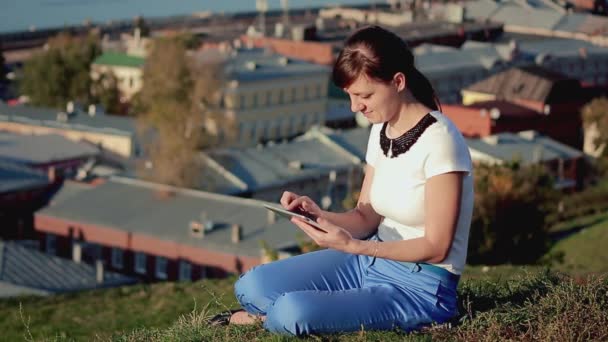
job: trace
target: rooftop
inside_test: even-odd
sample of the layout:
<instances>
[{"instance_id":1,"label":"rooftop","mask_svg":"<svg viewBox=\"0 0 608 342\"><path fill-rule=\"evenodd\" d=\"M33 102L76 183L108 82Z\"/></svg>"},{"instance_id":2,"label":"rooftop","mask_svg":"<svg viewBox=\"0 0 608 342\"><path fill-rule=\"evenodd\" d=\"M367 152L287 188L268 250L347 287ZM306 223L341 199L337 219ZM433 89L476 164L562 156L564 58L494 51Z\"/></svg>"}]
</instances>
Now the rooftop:
<instances>
[{"instance_id":1,"label":"rooftop","mask_svg":"<svg viewBox=\"0 0 608 342\"><path fill-rule=\"evenodd\" d=\"M135 56L128 55L124 53L114 52L105 52L94 60L93 64L113 66L131 67L136 68L140 68L144 66L145 60L144 58Z\"/></svg>"},{"instance_id":2,"label":"rooftop","mask_svg":"<svg viewBox=\"0 0 608 342\"><path fill-rule=\"evenodd\" d=\"M0 160L0 194L45 187L50 184L48 177L44 172L37 171L25 166L9 162Z\"/></svg>"},{"instance_id":3,"label":"rooftop","mask_svg":"<svg viewBox=\"0 0 608 342\"><path fill-rule=\"evenodd\" d=\"M231 52L227 57L228 58L227 71L229 79L245 82L290 78L307 77L318 77L321 75L329 77L330 70L328 67L291 58L257 48L250 49L237 49ZM213 52L202 52L201 58L206 58L206 55Z\"/></svg>"},{"instance_id":4,"label":"rooftop","mask_svg":"<svg viewBox=\"0 0 608 342\"><path fill-rule=\"evenodd\" d=\"M97 282L95 267L84 263L76 263L70 260L46 254L36 250L22 246L14 242L6 242L0 241L0 297L7 297L25 294L33 294L40 295L84 290L89 289L123 285L135 283L135 279L112 272L104 271L104 280L101 284Z\"/></svg>"},{"instance_id":5,"label":"rooftop","mask_svg":"<svg viewBox=\"0 0 608 342\"><path fill-rule=\"evenodd\" d=\"M115 135L132 136L136 133L135 120L132 118L106 114L96 114L94 117L86 113L74 113L66 116L66 120L62 120L59 115L60 111L52 108L18 105L19 106L10 106L0 102L0 122L13 122L35 126L49 127L61 129L67 129L79 131L88 131Z\"/></svg>"},{"instance_id":6,"label":"rooftop","mask_svg":"<svg viewBox=\"0 0 608 342\"><path fill-rule=\"evenodd\" d=\"M144 235L158 239L219 252L256 257L260 256L260 240L266 241L269 246L277 248L296 244L296 237L299 231L294 225L285 220L277 218L276 223L268 223L268 210L262 206L265 202L222 195L207 192L175 188L126 178L113 177L106 183L86 189L80 188L75 191L68 189L74 185L67 182L65 186L71 193L61 199L61 191L58 196L61 200L54 199L51 205L35 214L116 229L122 231ZM203 214L216 227L201 238L191 236L189 227L192 221L199 221ZM242 241L236 244L231 242L231 224L239 224L242 228ZM161 191L166 191L167 195L160 196Z\"/></svg>"},{"instance_id":7,"label":"rooftop","mask_svg":"<svg viewBox=\"0 0 608 342\"><path fill-rule=\"evenodd\" d=\"M572 159L584 156L582 152L547 137L541 135L534 131L524 131L516 134L512 133L501 133L477 139L466 139L470 150L483 154L502 161L510 161L516 159L525 165L560 159Z\"/></svg>"},{"instance_id":8,"label":"rooftop","mask_svg":"<svg viewBox=\"0 0 608 342\"><path fill-rule=\"evenodd\" d=\"M40 164L46 164L61 161L91 157L99 154L99 149L88 143L77 143L58 135L22 135L3 132L0 132L0 160L3 159L22 164L34 166Z\"/></svg>"}]
</instances>

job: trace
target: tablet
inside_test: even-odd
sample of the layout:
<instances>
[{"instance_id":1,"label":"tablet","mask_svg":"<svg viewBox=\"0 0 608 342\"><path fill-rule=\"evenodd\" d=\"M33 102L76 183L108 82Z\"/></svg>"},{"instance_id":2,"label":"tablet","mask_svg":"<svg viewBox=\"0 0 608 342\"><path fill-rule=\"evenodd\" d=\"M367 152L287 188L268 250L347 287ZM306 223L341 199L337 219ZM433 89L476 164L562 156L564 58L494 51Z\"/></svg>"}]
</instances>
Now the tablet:
<instances>
[{"instance_id":1,"label":"tablet","mask_svg":"<svg viewBox=\"0 0 608 342\"><path fill-rule=\"evenodd\" d=\"M264 207L280 215L289 219L293 218L291 217L296 217L302 220L320 230L325 231L317 222L310 218L298 213L290 211L287 210L282 208L270 205L264 204Z\"/></svg>"}]
</instances>

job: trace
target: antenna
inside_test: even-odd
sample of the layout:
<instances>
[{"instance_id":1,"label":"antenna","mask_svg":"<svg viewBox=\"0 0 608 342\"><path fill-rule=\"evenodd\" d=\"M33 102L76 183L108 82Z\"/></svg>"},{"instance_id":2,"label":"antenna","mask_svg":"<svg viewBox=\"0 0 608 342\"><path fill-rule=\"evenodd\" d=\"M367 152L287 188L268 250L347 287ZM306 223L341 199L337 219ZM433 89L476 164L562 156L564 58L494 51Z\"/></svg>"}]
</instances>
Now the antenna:
<instances>
[{"instance_id":1,"label":"antenna","mask_svg":"<svg viewBox=\"0 0 608 342\"><path fill-rule=\"evenodd\" d=\"M264 37L266 32L265 27L265 14L268 10L268 4L267 0L256 0L256 9L259 13L260 23L260 31Z\"/></svg>"},{"instance_id":2,"label":"antenna","mask_svg":"<svg viewBox=\"0 0 608 342\"><path fill-rule=\"evenodd\" d=\"M286 27L288 27L289 23L289 0L280 0L280 3L283 10L283 25Z\"/></svg>"}]
</instances>

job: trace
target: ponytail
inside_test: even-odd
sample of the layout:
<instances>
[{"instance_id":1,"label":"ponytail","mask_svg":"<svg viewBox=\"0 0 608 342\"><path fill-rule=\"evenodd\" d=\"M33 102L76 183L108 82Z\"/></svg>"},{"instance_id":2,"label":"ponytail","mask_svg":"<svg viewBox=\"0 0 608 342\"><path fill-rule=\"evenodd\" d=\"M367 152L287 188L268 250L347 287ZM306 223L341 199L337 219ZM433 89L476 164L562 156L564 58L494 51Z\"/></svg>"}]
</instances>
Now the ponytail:
<instances>
[{"instance_id":1,"label":"ponytail","mask_svg":"<svg viewBox=\"0 0 608 342\"><path fill-rule=\"evenodd\" d=\"M436 110L441 110L441 105L435 91L430 82L416 67L412 66L406 76L409 90L416 99L427 107Z\"/></svg>"}]
</instances>

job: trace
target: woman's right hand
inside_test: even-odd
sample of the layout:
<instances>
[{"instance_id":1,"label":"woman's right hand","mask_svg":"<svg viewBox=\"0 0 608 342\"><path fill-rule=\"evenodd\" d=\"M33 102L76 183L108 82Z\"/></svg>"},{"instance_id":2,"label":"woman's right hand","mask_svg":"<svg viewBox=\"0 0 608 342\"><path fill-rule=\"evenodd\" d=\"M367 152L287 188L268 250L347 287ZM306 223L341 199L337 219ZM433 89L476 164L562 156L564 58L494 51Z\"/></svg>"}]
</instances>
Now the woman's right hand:
<instances>
[{"instance_id":1,"label":"woman's right hand","mask_svg":"<svg viewBox=\"0 0 608 342\"><path fill-rule=\"evenodd\" d=\"M307 196L301 196L291 192L285 191L282 196L280 200L280 204L287 210L295 212L299 212L306 216L310 217L316 220L316 218L320 217L323 212L317 204Z\"/></svg>"}]
</instances>

